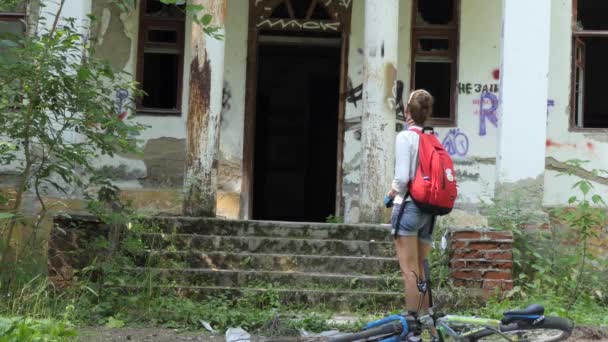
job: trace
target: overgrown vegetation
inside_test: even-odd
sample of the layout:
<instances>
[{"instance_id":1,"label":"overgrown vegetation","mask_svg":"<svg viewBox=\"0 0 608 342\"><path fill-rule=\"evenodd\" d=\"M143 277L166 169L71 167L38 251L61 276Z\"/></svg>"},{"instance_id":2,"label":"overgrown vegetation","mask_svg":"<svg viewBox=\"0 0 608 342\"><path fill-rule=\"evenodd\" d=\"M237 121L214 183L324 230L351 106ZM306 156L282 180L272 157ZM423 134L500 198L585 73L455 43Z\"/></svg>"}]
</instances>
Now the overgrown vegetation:
<instances>
[{"instance_id":1,"label":"overgrown vegetation","mask_svg":"<svg viewBox=\"0 0 608 342\"><path fill-rule=\"evenodd\" d=\"M133 94L139 94L134 82L122 82L122 75L113 71L108 62L95 58L92 46L78 23L72 19L60 20L65 0L61 0L57 12L48 17L42 16L34 30L39 34L29 35L7 36L2 42L7 47L0 56L0 136L12 143L11 148L3 148L0 163L13 169L18 180L6 214L13 216L3 222L2 239L6 243L1 246L0 261L2 268L2 285L21 287L15 270L28 269L20 262L29 259L39 260L43 256L25 251L44 251L41 228L50 210L46 196L66 195L98 186L103 180L96 176L94 161L104 155L113 156L118 153L138 153L134 137L145 127L130 120L121 120L116 112L115 93L124 89ZM34 196L40 208L32 210L26 205L28 196ZM21 237L19 246L11 243L18 229Z\"/></svg>"},{"instance_id":2,"label":"overgrown vegetation","mask_svg":"<svg viewBox=\"0 0 608 342\"><path fill-rule=\"evenodd\" d=\"M30 318L16 317L8 318L0 317L0 340L8 342L35 341L68 341L77 335L73 327L62 321L57 321L46 319L35 320Z\"/></svg>"},{"instance_id":3,"label":"overgrown vegetation","mask_svg":"<svg viewBox=\"0 0 608 342\"><path fill-rule=\"evenodd\" d=\"M215 330L222 331L229 327L240 326L247 330L282 335L299 334L299 328L313 333L337 327L342 330L355 330L361 328L363 321L353 324L331 324L327 322L333 311L318 307L313 310L282 305L277 292L268 286L266 292L248 291L241 296L231 297L220 295L202 298L195 293L180 292L170 281L154 271L130 273L125 269L136 269L135 259L145 251L163 246L172 239L170 233L155 240L146 240L141 237L150 232L159 232L161 228L139 223L134 219L122 237L113 258L104 258L111 244L105 237L99 237L83 248L83 252L92 257L91 265L77 272L70 287L57 290L43 278L36 278L24 286L17 296L5 296L0 298L0 315L13 316L25 316L37 318L53 318L58 322L71 322L78 325L101 325L116 329L128 325L151 325L159 327L181 329L202 329L202 321L208 322ZM142 264L147 265L151 262L147 256Z\"/></svg>"},{"instance_id":4,"label":"overgrown vegetation","mask_svg":"<svg viewBox=\"0 0 608 342\"><path fill-rule=\"evenodd\" d=\"M580 323L606 325L608 313L608 266L600 253L591 253L590 246L593 241L599 242L601 232L608 223L606 213L606 202L589 180L582 179L575 182L572 186L573 195L569 199L569 207L548 210L549 220L542 220L545 214L531 210L526 198L515 192L507 200L496 200L486 207L491 227L513 231L514 237L514 289L507 294L505 299L490 301L482 312L487 313L499 313L509 305L521 302L520 306L535 302L543 303L560 315L570 317ZM559 176L573 176L571 170L582 167L586 162L578 160L568 161L571 169ZM599 175L608 173L601 170L591 170L593 174Z\"/></svg>"},{"instance_id":5,"label":"overgrown vegetation","mask_svg":"<svg viewBox=\"0 0 608 342\"><path fill-rule=\"evenodd\" d=\"M65 1L60 0L57 13L40 22L35 35L0 37L0 137L0 166L14 168L17 185L14 194L0 194L0 224L2 236L0 243L0 316L0 336L2 341L68 340L75 335L72 324L89 324L113 327L142 324L184 329L200 329L204 320L220 331L233 326L285 335L295 333L300 329L313 332L331 329L355 330L378 313L370 312L371 307L361 307L361 321L352 324L340 325L327 323L333 312L323 308L307 309L282 305L276 290L269 286L266 291L248 292L239 297L217 296L198 301L193 293L181 292L170 282L151 271L131 273L124 270L137 268L134 260L143 258L147 266L151 259L146 252L162 242L143 239L142 234L161 231L159 227L151 227L138 223L137 218L120 199L119 189L95 170L94 161L103 156L138 152L136 136L144 127L128 119L123 120L116 114L115 93L126 90L135 97L142 94L128 76L114 71L106 61L95 58L95 51L83 28L74 19L58 20ZM571 317L581 324L608 325L608 274L605 261L599 259L589 248L606 224L605 201L588 180L582 180L573 185L576 195L570 198L571 208L551 210L551 220L545 228L530 227L530 223L543 221L542 215L529 209L526 199L515 193L507 199L497 200L486 208L492 226L512 231L515 238L515 288L504 297L490 301L473 313L498 317L503 310L536 302L546 305L550 313ZM88 209L101 218L111 229L108 238L100 236L84 249L91 255L90 265L76 273L71 286L58 290L44 277L31 275L41 273L35 262L44 250L40 229L50 210L45 195L80 193L88 195ZM448 287L448 253L442 248L435 248L430 258L435 291L443 301L452 303L451 310L472 310L463 293ZM186 5L183 10L209 35L222 39L220 28L210 26L213 18L197 5ZM26 196L36 197L40 208L33 212L23 210ZM23 1L0 0L0 9L13 10ZM126 12L133 9L134 0L112 0ZM439 223L435 232L435 241L440 241L448 225ZM25 242L18 246L10 243L18 229ZM182 266L171 260L160 260L165 267ZM326 222L343 223L343 217L329 216ZM389 274L386 288L395 291L393 279ZM570 161L572 167L583 167L583 161ZM165 3L177 5L180 0L161 0ZM606 171L593 170L598 175ZM172 240L170 234L162 238Z\"/></svg>"},{"instance_id":6,"label":"overgrown vegetation","mask_svg":"<svg viewBox=\"0 0 608 342\"><path fill-rule=\"evenodd\" d=\"M114 254L118 238L125 230L125 209L118 200L116 187L96 169L95 163L105 156L112 157L117 154L135 154L139 152L136 137L145 127L128 118L120 117L116 107L116 94L127 92L132 99L142 95L131 76L112 69L108 61L97 58L87 27L79 20L62 16L66 0L58 0L52 14L41 2L32 7L29 0L0 0L0 12L23 11L29 8L41 12L28 14L34 27L26 27L27 34L4 34L0 36L0 158L0 167L11 172L16 184L10 191L0 193L0 313L12 318L0 319L0 341L63 341L74 334L67 322L80 320L78 316L86 312L85 301L96 297L95 306L102 306L102 284L95 277L112 273L100 271L99 267L107 268L124 261L124 256ZM85 269L74 287L59 292L48 284L46 279L36 274L46 274L45 242L51 225L49 215L55 202L47 199L62 196L83 196L90 199L88 208L97 213L106 212L103 218L112 228L110 242L96 241L107 251L92 269ZM222 38L221 28L210 25L213 18L199 4L180 7L206 33L218 39ZM112 0L113 4L125 11L134 11L135 0ZM166 4L177 5L184 2L177 0L160 0ZM131 112L133 101L128 101L125 108ZM117 325L118 320L111 317L107 319ZM50 316L57 320L46 320Z\"/></svg>"}]
</instances>

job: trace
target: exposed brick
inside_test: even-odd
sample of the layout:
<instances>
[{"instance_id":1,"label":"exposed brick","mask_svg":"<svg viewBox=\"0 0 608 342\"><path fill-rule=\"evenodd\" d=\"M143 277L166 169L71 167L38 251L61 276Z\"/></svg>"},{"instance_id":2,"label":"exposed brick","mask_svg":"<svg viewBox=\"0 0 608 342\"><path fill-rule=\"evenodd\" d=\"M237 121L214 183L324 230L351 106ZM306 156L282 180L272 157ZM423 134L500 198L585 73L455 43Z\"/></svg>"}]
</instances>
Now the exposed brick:
<instances>
[{"instance_id":1,"label":"exposed brick","mask_svg":"<svg viewBox=\"0 0 608 342\"><path fill-rule=\"evenodd\" d=\"M490 268L492 264L492 261L489 261L485 259L479 259L475 260L467 260L467 267L470 268L479 269Z\"/></svg>"},{"instance_id":2,"label":"exposed brick","mask_svg":"<svg viewBox=\"0 0 608 342\"><path fill-rule=\"evenodd\" d=\"M480 251L476 250L473 250L469 251L463 251L462 254L462 258L465 259L478 259L483 257L483 253Z\"/></svg>"},{"instance_id":3,"label":"exposed brick","mask_svg":"<svg viewBox=\"0 0 608 342\"><path fill-rule=\"evenodd\" d=\"M469 247L468 246L468 241L453 241L451 244L451 248L455 250L457 249L461 249Z\"/></svg>"},{"instance_id":4,"label":"exposed brick","mask_svg":"<svg viewBox=\"0 0 608 342\"><path fill-rule=\"evenodd\" d=\"M468 247L472 250L491 250L500 249L500 244L493 242L470 242Z\"/></svg>"},{"instance_id":5,"label":"exposed brick","mask_svg":"<svg viewBox=\"0 0 608 342\"><path fill-rule=\"evenodd\" d=\"M459 231L454 233L453 232L452 239L455 240L478 239L482 238L481 237L481 233L477 231Z\"/></svg>"},{"instance_id":6,"label":"exposed brick","mask_svg":"<svg viewBox=\"0 0 608 342\"><path fill-rule=\"evenodd\" d=\"M495 261L493 262L492 263L492 268L501 269L506 269L511 270L513 267L513 263L510 261Z\"/></svg>"},{"instance_id":7,"label":"exposed brick","mask_svg":"<svg viewBox=\"0 0 608 342\"><path fill-rule=\"evenodd\" d=\"M492 290L499 289L502 291L508 291L513 289L513 282L511 281L489 280L485 280L482 285L483 289L488 290Z\"/></svg>"},{"instance_id":8,"label":"exposed brick","mask_svg":"<svg viewBox=\"0 0 608 342\"><path fill-rule=\"evenodd\" d=\"M467 282L463 280L458 279L454 279L456 280L453 280L452 284L455 286L459 287L463 287L467 285Z\"/></svg>"},{"instance_id":9,"label":"exposed brick","mask_svg":"<svg viewBox=\"0 0 608 342\"><path fill-rule=\"evenodd\" d=\"M452 277L456 279L471 279L473 280L482 279L482 275L481 271L473 270L457 270L459 271L455 271L452 273Z\"/></svg>"},{"instance_id":10,"label":"exposed brick","mask_svg":"<svg viewBox=\"0 0 608 342\"><path fill-rule=\"evenodd\" d=\"M512 260L513 256L512 251L508 250L509 251L485 251L484 254L485 258L491 260Z\"/></svg>"},{"instance_id":11,"label":"exposed brick","mask_svg":"<svg viewBox=\"0 0 608 342\"><path fill-rule=\"evenodd\" d=\"M502 280L511 280L512 278L511 272L501 271L485 271L483 275L484 281L485 279Z\"/></svg>"},{"instance_id":12,"label":"exposed brick","mask_svg":"<svg viewBox=\"0 0 608 342\"><path fill-rule=\"evenodd\" d=\"M491 240L512 240L513 236L511 232L485 232L484 235L485 238Z\"/></svg>"},{"instance_id":13,"label":"exposed brick","mask_svg":"<svg viewBox=\"0 0 608 342\"><path fill-rule=\"evenodd\" d=\"M452 260L450 263L450 267L453 269L461 269L466 268L466 262L462 260Z\"/></svg>"},{"instance_id":14,"label":"exposed brick","mask_svg":"<svg viewBox=\"0 0 608 342\"><path fill-rule=\"evenodd\" d=\"M483 280L471 280L455 279L452 281L452 285L459 287L478 288L482 288L483 284Z\"/></svg>"}]
</instances>

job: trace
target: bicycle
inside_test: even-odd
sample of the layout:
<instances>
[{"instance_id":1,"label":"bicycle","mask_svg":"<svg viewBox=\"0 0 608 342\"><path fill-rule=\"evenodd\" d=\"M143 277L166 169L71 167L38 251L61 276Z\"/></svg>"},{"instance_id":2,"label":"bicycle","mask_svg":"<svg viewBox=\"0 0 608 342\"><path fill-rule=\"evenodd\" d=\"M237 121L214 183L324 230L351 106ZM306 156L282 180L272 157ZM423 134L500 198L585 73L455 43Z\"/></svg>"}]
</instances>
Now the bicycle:
<instances>
[{"instance_id":1,"label":"bicycle","mask_svg":"<svg viewBox=\"0 0 608 342\"><path fill-rule=\"evenodd\" d=\"M505 312L502 319L498 320L472 316L446 315L434 313L432 299L431 285L428 276L422 281L416 276L421 299L428 293L430 310L427 315L421 316L411 313L390 316L380 320L368 323L362 331L333 337L329 342L346 342L361 341L394 342L405 340L410 332L420 335L425 330L430 332L434 341L443 342L450 339L457 341L531 341L553 342L565 340L572 334L573 323L567 319L551 316L544 316L544 307L534 304L523 310L514 310ZM428 275L428 263L425 263L425 274Z\"/></svg>"}]
</instances>

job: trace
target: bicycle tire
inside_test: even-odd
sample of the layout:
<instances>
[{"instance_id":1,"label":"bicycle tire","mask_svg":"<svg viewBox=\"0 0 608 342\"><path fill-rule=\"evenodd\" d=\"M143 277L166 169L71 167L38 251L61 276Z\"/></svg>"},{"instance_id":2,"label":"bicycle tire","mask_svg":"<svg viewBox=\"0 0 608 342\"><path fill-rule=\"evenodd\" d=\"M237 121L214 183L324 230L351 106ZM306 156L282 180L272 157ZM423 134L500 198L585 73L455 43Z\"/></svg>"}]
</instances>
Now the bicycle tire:
<instances>
[{"instance_id":1,"label":"bicycle tire","mask_svg":"<svg viewBox=\"0 0 608 342\"><path fill-rule=\"evenodd\" d=\"M400 322L395 322L393 323L389 323L378 327L365 330L356 333L352 333L339 336L332 338L327 342L350 342L364 340L369 338L378 337L387 337L399 334L404 330Z\"/></svg>"},{"instance_id":2,"label":"bicycle tire","mask_svg":"<svg viewBox=\"0 0 608 342\"><path fill-rule=\"evenodd\" d=\"M517 324L504 325L499 332L506 335L518 334L521 338L521 335L526 336L532 335L538 333L545 334L540 336L525 340L529 341L542 342L554 342L566 340L572 334L573 325L571 321L560 317L555 317L547 316L543 321L536 325L532 325L532 323L521 322ZM469 341L505 341L504 337L499 334L495 331L490 329L487 329L469 337ZM560 333L556 335L552 334L548 332Z\"/></svg>"}]
</instances>

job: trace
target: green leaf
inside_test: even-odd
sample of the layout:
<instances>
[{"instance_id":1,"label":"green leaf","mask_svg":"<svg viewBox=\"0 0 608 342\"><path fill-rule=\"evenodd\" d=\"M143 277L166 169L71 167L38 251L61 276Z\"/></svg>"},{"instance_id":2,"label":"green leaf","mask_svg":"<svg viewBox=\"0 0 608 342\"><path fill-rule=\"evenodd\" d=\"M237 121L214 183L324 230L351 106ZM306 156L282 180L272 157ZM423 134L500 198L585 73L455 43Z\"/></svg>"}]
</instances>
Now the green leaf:
<instances>
[{"instance_id":1,"label":"green leaf","mask_svg":"<svg viewBox=\"0 0 608 342\"><path fill-rule=\"evenodd\" d=\"M592 188L593 187L590 182L586 181L581 181L579 188L580 188L581 192L585 195L587 195Z\"/></svg>"},{"instance_id":2,"label":"green leaf","mask_svg":"<svg viewBox=\"0 0 608 342\"><path fill-rule=\"evenodd\" d=\"M213 18L210 14L206 14L202 17L201 21L204 26L208 26L211 22Z\"/></svg>"},{"instance_id":3,"label":"green leaf","mask_svg":"<svg viewBox=\"0 0 608 342\"><path fill-rule=\"evenodd\" d=\"M605 206L607 205L603 198L599 195L598 196L597 194L592 197L592 201L596 204L603 204L601 205Z\"/></svg>"},{"instance_id":4,"label":"green leaf","mask_svg":"<svg viewBox=\"0 0 608 342\"><path fill-rule=\"evenodd\" d=\"M187 13L192 14L196 14L204 10L204 6L203 5L193 4L188 4L187 3L186 8Z\"/></svg>"},{"instance_id":5,"label":"green leaf","mask_svg":"<svg viewBox=\"0 0 608 342\"><path fill-rule=\"evenodd\" d=\"M14 214L10 213L2 212L0 212L0 220L5 220L10 219L14 217Z\"/></svg>"},{"instance_id":6,"label":"green leaf","mask_svg":"<svg viewBox=\"0 0 608 342\"><path fill-rule=\"evenodd\" d=\"M106 322L106 327L109 328L121 328L125 326L125 322L121 320L116 319L113 317L109 317L107 324Z\"/></svg>"},{"instance_id":7,"label":"green leaf","mask_svg":"<svg viewBox=\"0 0 608 342\"><path fill-rule=\"evenodd\" d=\"M572 196L568 199L568 203L571 204L575 203L577 201L577 197L576 196Z\"/></svg>"}]
</instances>

